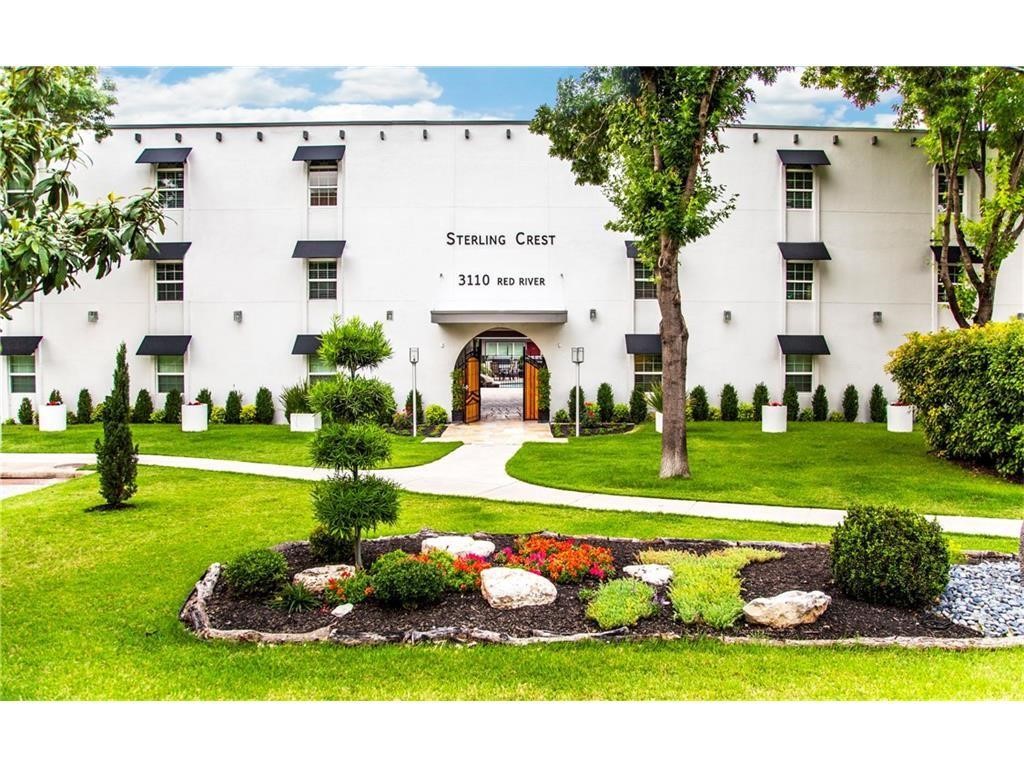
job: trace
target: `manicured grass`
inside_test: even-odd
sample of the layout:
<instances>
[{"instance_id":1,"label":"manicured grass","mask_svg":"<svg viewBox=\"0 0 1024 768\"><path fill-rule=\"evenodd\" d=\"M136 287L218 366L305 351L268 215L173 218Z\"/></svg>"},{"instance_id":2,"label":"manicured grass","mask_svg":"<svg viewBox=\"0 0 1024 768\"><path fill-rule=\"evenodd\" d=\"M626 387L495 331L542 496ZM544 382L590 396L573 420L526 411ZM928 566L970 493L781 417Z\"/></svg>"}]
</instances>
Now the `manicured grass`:
<instances>
[{"instance_id":1,"label":"manicured grass","mask_svg":"<svg viewBox=\"0 0 1024 768\"><path fill-rule=\"evenodd\" d=\"M84 512L100 500L94 475L4 501L0 555L0 695L5 699L698 699L1024 698L1024 649L1001 652L961 652L725 646L712 640L518 648L445 646L348 648L333 646L260 647L196 641L178 622L177 613L192 585L212 561L223 561L246 549L305 537L312 527L308 482L143 466L134 508L116 512ZM830 532L824 528L584 510L403 494L400 525L379 533L417 530L423 526L462 531L524 532L546 528L577 534L823 540ZM1012 549L1015 540L953 537L962 547Z\"/></svg>"},{"instance_id":2,"label":"manicured grass","mask_svg":"<svg viewBox=\"0 0 1024 768\"><path fill-rule=\"evenodd\" d=\"M659 479L661 437L649 423L628 434L571 439L568 445L528 443L507 463L508 473L522 480L563 489L658 497L844 509L853 504L898 504L926 514L1016 518L1024 518L1024 487L985 473L972 471L929 454L921 433L888 433L884 424L792 423L785 434L763 434L758 423L696 422L687 427L692 479Z\"/></svg>"},{"instance_id":3,"label":"manicured grass","mask_svg":"<svg viewBox=\"0 0 1024 768\"><path fill-rule=\"evenodd\" d=\"M178 425L151 424L132 424L133 436L143 454L171 455L306 466L310 464L309 449L312 433L292 433L286 425L210 425L208 432L183 433ZM25 425L3 426L0 430L0 451L11 453L23 452L46 453L72 452L79 453L93 452L95 441L102 433L101 424L69 425L65 432L40 432L37 427ZM393 458L387 467L394 468L420 465L439 459L462 443L424 443L420 438L392 435Z\"/></svg>"}]
</instances>

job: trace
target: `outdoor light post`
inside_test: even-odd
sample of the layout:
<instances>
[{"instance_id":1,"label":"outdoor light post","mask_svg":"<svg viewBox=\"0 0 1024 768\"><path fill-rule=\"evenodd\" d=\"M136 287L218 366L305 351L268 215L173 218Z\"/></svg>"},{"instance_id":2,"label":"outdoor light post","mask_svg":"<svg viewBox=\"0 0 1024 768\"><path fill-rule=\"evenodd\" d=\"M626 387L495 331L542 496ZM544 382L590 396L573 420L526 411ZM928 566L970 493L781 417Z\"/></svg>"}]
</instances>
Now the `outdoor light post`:
<instances>
[{"instance_id":1,"label":"outdoor light post","mask_svg":"<svg viewBox=\"0 0 1024 768\"><path fill-rule=\"evenodd\" d=\"M584 347L572 347L571 353L572 361L576 366L575 410L575 435L578 439L580 435L580 367L584 360Z\"/></svg>"},{"instance_id":2,"label":"outdoor light post","mask_svg":"<svg viewBox=\"0 0 1024 768\"><path fill-rule=\"evenodd\" d=\"M409 360L412 366L412 433L413 437L417 437L417 397L416 368L419 358L419 351L417 347L409 347Z\"/></svg>"}]
</instances>

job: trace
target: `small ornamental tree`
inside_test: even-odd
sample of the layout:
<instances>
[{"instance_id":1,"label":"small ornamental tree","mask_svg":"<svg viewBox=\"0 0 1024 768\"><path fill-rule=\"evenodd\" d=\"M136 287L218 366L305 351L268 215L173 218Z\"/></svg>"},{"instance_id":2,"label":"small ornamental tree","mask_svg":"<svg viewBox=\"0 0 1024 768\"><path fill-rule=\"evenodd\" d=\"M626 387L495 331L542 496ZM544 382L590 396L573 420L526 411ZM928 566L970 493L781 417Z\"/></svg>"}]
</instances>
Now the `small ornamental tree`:
<instances>
[{"instance_id":1,"label":"small ornamental tree","mask_svg":"<svg viewBox=\"0 0 1024 768\"><path fill-rule=\"evenodd\" d=\"M353 317L342 324L337 314L332 320L332 327L321 334L319 353L320 359L328 365L346 369L352 379L360 369L374 369L392 355L392 347L384 334L383 325L378 321L370 326L357 317Z\"/></svg>"},{"instance_id":2,"label":"small ornamental tree","mask_svg":"<svg viewBox=\"0 0 1024 768\"><path fill-rule=\"evenodd\" d=\"M181 423L181 415L182 399L181 395L176 389L172 389L167 395L165 401L163 422L169 424Z\"/></svg>"},{"instance_id":3,"label":"small ornamental tree","mask_svg":"<svg viewBox=\"0 0 1024 768\"><path fill-rule=\"evenodd\" d=\"M21 425L31 425L33 422L33 410L31 402L28 397L23 397L18 410L18 420Z\"/></svg>"},{"instance_id":4,"label":"small ornamental tree","mask_svg":"<svg viewBox=\"0 0 1024 768\"><path fill-rule=\"evenodd\" d=\"M828 401L824 385L819 384L816 388L812 397L811 409L814 421L826 421L828 417Z\"/></svg>"},{"instance_id":5,"label":"small ornamental tree","mask_svg":"<svg viewBox=\"0 0 1024 768\"><path fill-rule=\"evenodd\" d=\"M614 410L614 395L611 385L607 383L601 383L598 390L597 397L597 401L599 420L603 423L611 423Z\"/></svg>"},{"instance_id":6,"label":"small ornamental tree","mask_svg":"<svg viewBox=\"0 0 1024 768\"><path fill-rule=\"evenodd\" d=\"M884 423L887 419L887 402L882 389L880 385L876 384L872 389L869 404L870 416L872 421L878 423Z\"/></svg>"},{"instance_id":7,"label":"small ornamental tree","mask_svg":"<svg viewBox=\"0 0 1024 768\"><path fill-rule=\"evenodd\" d=\"M88 389L83 388L79 393L78 397L76 413L78 423L85 424L92 422L92 410L93 408L92 399Z\"/></svg>"},{"instance_id":8,"label":"small ornamental tree","mask_svg":"<svg viewBox=\"0 0 1024 768\"><path fill-rule=\"evenodd\" d=\"M630 420L635 424L641 424L646 420L648 412L647 401L644 392L638 387L633 389L631 394L629 406L630 414Z\"/></svg>"},{"instance_id":9,"label":"small ornamental tree","mask_svg":"<svg viewBox=\"0 0 1024 768\"><path fill-rule=\"evenodd\" d=\"M231 390L228 395L225 405L224 424L241 424L241 413L242 403L241 394L236 390Z\"/></svg>"},{"instance_id":10,"label":"small ornamental tree","mask_svg":"<svg viewBox=\"0 0 1024 768\"><path fill-rule=\"evenodd\" d=\"M131 412L131 421L134 423L149 423L154 409L152 399L147 389L140 389L137 396L135 405Z\"/></svg>"},{"instance_id":11,"label":"small ornamental tree","mask_svg":"<svg viewBox=\"0 0 1024 768\"><path fill-rule=\"evenodd\" d=\"M710 408L706 392L703 386L698 385L691 391L690 398L690 403L692 414L693 421L707 421L710 417Z\"/></svg>"},{"instance_id":12,"label":"small ornamental tree","mask_svg":"<svg viewBox=\"0 0 1024 768\"><path fill-rule=\"evenodd\" d=\"M327 422L350 423L367 420L382 426L390 424L396 410L394 394L391 385L374 378L336 376L338 377L316 383L309 391L308 401L311 409L322 414Z\"/></svg>"},{"instance_id":13,"label":"small ornamental tree","mask_svg":"<svg viewBox=\"0 0 1024 768\"><path fill-rule=\"evenodd\" d=\"M859 396L856 387L850 383L844 391L842 403L843 417L846 422L854 422L857 418L859 414Z\"/></svg>"},{"instance_id":14,"label":"small ornamental tree","mask_svg":"<svg viewBox=\"0 0 1024 768\"><path fill-rule=\"evenodd\" d=\"M734 421L738 420L739 410L738 395L736 390L731 384L727 384L723 387L720 397L721 421Z\"/></svg>"},{"instance_id":15,"label":"small ornamental tree","mask_svg":"<svg viewBox=\"0 0 1024 768\"><path fill-rule=\"evenodd\" d=\"M112 391L105 401L103 412L103 438L96 441L97 469L100 476L100 491L110 509L123 507L128 499L137 492L137 478L138 446L133 443L129 420L129 375L126 359L126 345L122 343L117 354Z\"/></svg>"},{"instance_id":16,"label":"small ornamental tree","mask_svg":"<svg viewBox=\"0 0 1024 768\"><path fill-rule=\"evenodd\" d=\"M783 397L783 403L787 409L787 419L790 421L797 421L799 413L799 400L797 390L793 384L787 384L784 390Z\"/></svg>"},{"instance_id":17,"label":"small ornamental tree","mask_svg":"<svg viewBox=\"0 0 1024 768\"><path fill-rule=\"evenodd\" d=\"M267 387L262 387L258 390L255 402L255 422L259 424L272 424L274 419L275 411L272 393Z\"/></svg>"}]
</instances>

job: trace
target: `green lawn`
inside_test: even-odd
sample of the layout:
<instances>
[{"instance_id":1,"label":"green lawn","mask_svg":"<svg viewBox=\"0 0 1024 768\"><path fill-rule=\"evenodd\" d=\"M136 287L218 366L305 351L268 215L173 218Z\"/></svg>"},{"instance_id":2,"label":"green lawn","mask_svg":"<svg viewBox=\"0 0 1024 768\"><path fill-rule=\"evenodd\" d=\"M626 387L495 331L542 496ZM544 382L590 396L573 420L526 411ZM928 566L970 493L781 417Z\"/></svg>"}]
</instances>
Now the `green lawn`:
<instances>
[{"instance_id":1,"label":"green lawn","mask_svg":"<svg viewBox=\"0 0 1024 768\"><path fill-rule=\"evenodd\" d=\"M571 439L568 445L528 443L507 463L507 471L516 478L547 486L584 491L686 499L845 509L852 503L894 503L928 514L1024 518L1024 487L985 473L971 471L929 454L921 432L888 434L884 424L792 423L785 434L763 434L758 423L696 422L687 426L692 479L661 480L658 476L661 437L649 423L629 434Z\"/></svg>"},{"instance_id":2,"label":"green lawn","mask_svg":"<svg viewBox=\"0 0 1024 768\"><path fill-rule=\"evenodd\" d=\"M210 562L224 560L244 549L304 537L312 526L307 482L146 467L139 471L140 492L132 509L106 513L83 511L99 501L97 477L91 476L4 501L0 542L0 697L7 699L941 699L1024 698L1024 651L970 652L724 646L713 640L513 648L444 646L357 648L330 646L261 647L197 641L183 629L175 616L191 587ZM403 494L401 526L380 533L415 530L425 525L454 530L526 531L547 528L573 533L812 540L826 539L829 529L669 516L603 512ZM953 537L961 546L1012 549L1014 540Z\"/></svg>"},{"instance_id":3,"label":"green lawn","mask_svg":"<svg viewBox=\"0 0 1024 768\"><path fill-rule=\"evenodd\" d=\"M132 424L132 431L141 453L249 461L254 462L309 466L310 433L292 433L286 425L210 425L208 432L185 433L176 425L152 424ZM0 430L0 450L11 453L22 452L49 453L67 452L84 453L93 452L95 441L103 432L100 424L70 425L65 432L40 432L37 427L27 425L3 426ZM385 467L395 468L419 465L440 459L462 443L423 443L421 438L392 436L393 458Z\"/></svg>"}]
</instances>

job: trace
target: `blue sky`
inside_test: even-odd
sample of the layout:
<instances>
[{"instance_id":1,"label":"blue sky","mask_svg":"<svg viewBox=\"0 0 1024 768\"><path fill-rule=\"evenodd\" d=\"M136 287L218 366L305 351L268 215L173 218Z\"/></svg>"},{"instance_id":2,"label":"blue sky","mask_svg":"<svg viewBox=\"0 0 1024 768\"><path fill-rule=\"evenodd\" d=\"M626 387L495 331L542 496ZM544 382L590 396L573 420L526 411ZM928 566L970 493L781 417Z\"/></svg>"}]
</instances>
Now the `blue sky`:
<instances>
[{"instance_id":1,"label":"blue sky","mask_svg":"<svg viewBox=\"0 0 1024 768\"><path fill-rule=\"evenodd\" d=\"M553 101L557 80L583 72L583 67L405 67L235 67L107 68L102 71L117 83L119 104L115 111L117 123L347 120L530 119L539 105ZM772 88L756 85L757 100L748 111L748 123L816 125L890 125L892 118L891 99L864 113L852 107L836 92L802 89L798 71L784 73Z\"/></svg>"}]
</instances>

